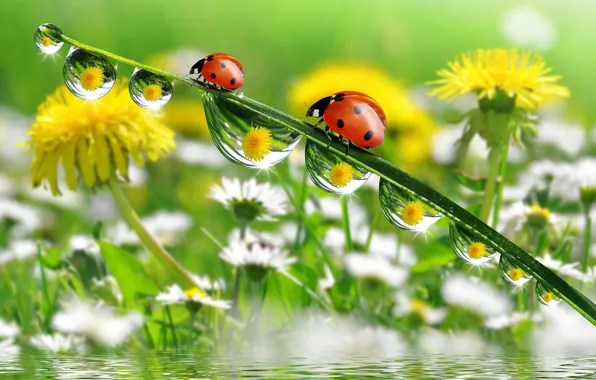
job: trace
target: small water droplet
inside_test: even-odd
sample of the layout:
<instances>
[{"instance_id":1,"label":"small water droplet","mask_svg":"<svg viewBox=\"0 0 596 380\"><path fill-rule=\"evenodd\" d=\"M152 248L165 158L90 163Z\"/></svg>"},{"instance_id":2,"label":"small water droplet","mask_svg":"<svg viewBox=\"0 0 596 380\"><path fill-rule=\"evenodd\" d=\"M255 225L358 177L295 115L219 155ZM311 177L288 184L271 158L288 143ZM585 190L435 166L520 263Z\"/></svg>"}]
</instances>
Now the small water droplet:
<instances>
[{"instance_id":1,"label":"small water droplet","mask_svg":"<svg viewBox=\"0 0 596 380\"><path fill-rule=\"evenodd\" d=\"M425 231L441 219L442 215L431 208L415 196L381 178L379 189L379 199L381 204L381 208L386 218L393 224L399 228L414 231Z\"/></svg>"},{"instance_id":2,"label":"small water droplet","mask_svg":"<svg viewBox=\"0 0 596 380\"><path fill-rule=\"evenodd\" d=\"M63 41L55 38L52 34L47 32L53 32L57 34L62 34L62 30L58 26L51 24L46 23L37 28L34 34L34 41L38 49L44 53L49 54L53 54L57 52L63 45Z\"/></svg>"},{"instance_id":3,"label":"small water droplet","mask_svg":"<svg viewBox=\"0 0 596 380\"><path fill-rule=\"evenodd\" d=\"M544 284L540 281L537 281L535 289L536 295L539 301L543 304L548 306L552 306L558 304L561 300L561 298L553 292L551 288Z\"/></svg>"},{"instance_id":4,"label":"small water droplet","mask_svg":"<svg viewBox=\"0 0 596 380\"><path fill-rule=\"evenodd\" d=\"M300 141L301 135L282 126L276 124L259 114L234 103L233 100L211 93L205 93L202 97L207 122L210 133L215 144L220 151L228 160L249 168L268 168L278 163L288 156Z\"/></svg>"},{"instance_id":5,"label":"small water droplet","mask_svg":"<svg viewBox=\"0 0 596 380\"><path fill-rule=\"evenodd\" d=\"M497 253L494 249L486 244L474 234L458 224L454 221L450 221L449 226L449 231L453 249L457 256L469 263L474 265L485 263L489 261L495 257Z\"/></svg>"},{"instance_id":6,"label":"small water droplet","mask_svg":"<svg viewBox=\"0 0 596 380\"><path fill-rule=\"evenodd\" d=\"M503 255L502 254L499 263L499 271L502 277L507 281L515 286L519 286L523 285L529 281L533 277L527 273L518 265L512 260Z\"/></svg>"},{"instance_id":7,"label":"small water droplet","mask_svg":"<svg viewBox=\"0 0 596 380\"><path fill-rule=\"evenodd\" d=\"M83 49L72 47L69 52L64 63L63 74L66 86L74 95L82 99L89 100L99 99L108 93L114 85L116 77L116 71L114 67L107 58L99 54L89 52Z\"/></svg>"},{"instance_id":8,"label":"small water droplet","mask_svg":"<svg viewBox=\"0 0 596 380\"><path fill-rule=\"evenodd\" d=\"M371 173L360 166L351 163L347 163L343 157L332 152L328 149L313 142L307 140L305 151L305 161L309 176L315 185L326 191L341 194L349 194L363 186L371 175Z\"/></svg>"},{"instance_id":9,"label":"small water droplet","mask_svg":"<svg viewBox=\"0 0 596 380\"><path fill-rule=\"evenodd\" d=\"M142 69L135 69L130 79L129 86L130 95L133 101L142 108L151 109L155 110L162 107L169 101L172 96L173 90L173 84L164 77Z\"/></svg>"}]
</instances>

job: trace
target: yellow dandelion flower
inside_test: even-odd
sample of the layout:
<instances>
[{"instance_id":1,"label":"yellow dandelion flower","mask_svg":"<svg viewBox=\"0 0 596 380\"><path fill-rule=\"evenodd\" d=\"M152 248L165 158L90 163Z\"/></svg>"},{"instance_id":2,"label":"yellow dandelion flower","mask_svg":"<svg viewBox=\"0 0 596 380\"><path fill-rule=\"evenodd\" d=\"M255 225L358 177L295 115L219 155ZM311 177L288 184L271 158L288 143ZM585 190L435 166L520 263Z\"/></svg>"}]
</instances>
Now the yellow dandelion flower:
<instances>
[{"instance_id":1,"label":"yellow dandelion flower","mask_svg":"<svg viewBox=\"0 0 596 380\"><path fill-rule=\"evenodd\" d=\"M367 66L360 63L347 64L343 63L331 63L319 67L292 86L289 91L288 98L291 111L295 114L303 116L309 106L318 100L339 91L350 90L360 91L372 97L382 106L387 118L386 140L384 145L389 143L393 145L390 149L405 166L419 164L429 158L434 131L438 128L432 117L425 111L416 105L409 96L406 87L398 81L373 66Z\"/></svg>"},{"instance_id":2,"label":"yellow dandelion flower","mask_svg":"<svg viewBox=\"0 0 596 380\"><path fill-rule=\"evenodd\" d=\"M553 299L554 298L552 293L550 292L546 292L542 295L542 299L547 303L550 303Z\"/></svg>"},{"instance_id":3,"label":"yellow dandelion flower","mask_svg":"<svg viewBox=\"0 0 596 380\"><path fill-rule=\"evenodd\" d=\"M189 300L192 300L196 295L197 297L198 294L199 298L203 299L207 297L207 294L202 290L197 287L195 287L184 291L184 293L185 297Z\"/></svg>"},{"instance_id":4,"label":"yellow dandelion flower","mask_svg":"<svg viewBox=\"0 0 596 380\"><path fill-rule=\"evenodd\" d=\"M411 312L414 314L423 315L423 314L429 306L423 301L418 299L413 299L415 300L411 300L410 305Z\"/></svg>"},{"instance_id":5,"label":"yellow dandelion flower","mask_svg":"<svg viewBox=\"0 0 596 380\"><path fill-rule=\"evenodd\" d=\"M467 250L468 254L469 257L475 260L477 260L485 256L486 252L486 248L484 243L479 242L473 242L473 243L469 245Z\"/></svg>"},{"instance_id":6,"label":"yellow dandelion flower","mask_svg":"<svg viewBox=\"0 0 596 380\"><path fill-rule=\"evenodd\" d=\"M509 276L513 281L517 281L521 279L524 273L522 269L518 268L514 268L509 272Z\"/></svg>"},{"instance_id":7,"label":"yellow dandelion flower","mask_svg":"<svg viewBox=\"0 0 596 380\"><path fill-rule=\"evenodd\" d=\"M437 95L441 98L453 99L468 93L476 93L479 99L485 98L492 99L501 91L511 98L515 97L517 107L525 109L534 109L547 98L553 96L569 97L570 93L566 87L555 84L561 77L548 75L551 70L540 55L528 51L521 52L515 49L492 49L490 50L478 50L472 53L464 53L448 64L449 68L440 70L436 73L441 79L429 82L428 84L438 85L429 95Z\"/></svg>"},{"instance_id":8,"label":"yellow dandelion flower","mask_svg":"<svg viewBox=\"0 0 596 380\"><path fill-rule=\"evenodd\" d=\"M80 75L80 83L82 88L88 91L95 91L104 84L104 74L102 69L97 67L87 67Z\"/></svg>"},{"instance_id":9,"label":"yellow dandelion flower","mask_svg":"<svg viewBox=\"0 0 596 380\"><path fill-rule=\"evenodd\" d=\"M77 190L77 172L81 175L86 185L91 188L106 182L116 170L126 179L128 172L128 161L131 156L138 165L144 165L144 155L154 161L175 148L174 133L160 122L157 115L136 106L129 96L127 81L121 80L116 82L111 91L98 102L88 103L71 94L66 87L62 86L55 90L39 108L34 123L28 133L31 139L23 144L34 156L31 166L32 183L35 188L47 182L54 196L60 194L58 183L58 167L61 162L64 169L68 189Z\"/></svg>"},{"instance_id":10,"label":"yellow dandelion flower","mask_svg":"<svg viewBox=\"0 0 596 380\"><path fill-rule=\"evenodd\" d=\"M270 131L263 127L252 127L247 133L243 139L242 146L244 154L249 160L256 161L262 161L270 152L273 140Z\"/></svg>"},{"instance_id":11,"label":"yellow dandelion flower","mask_svg":"<svg viewBox=\"0 0 596 380\"><path fill-rule=\"evenodd\" d=\"M161 86L160 86L156 84L153 84L146 86L143 91L143 95L146 101L153 102L160 99L162 96L162 91Z\"/></svg>"},{"instance_id":12,"label":"yellow dandelion flower","mask_svg":"<svg viewBox=\"0 0 596 380\"><path fill-rule=\"evenodd\" d=\"M163 110L164 117L163 122L169 127L179 132L189 136L199 136L205 138L205 139L210 138L209 132L202 103L193 100L181 99L174 97Z\"/></svg>"},{"instance_id":13,"label":"yellow dandelion flower","mask_svg":"<svg viewBox=\"0 0 596 380\"><path fill-rule=\"evenodd\" d=\"M50 38L51 37L45 36L42 40L41 42L42 46L47 47L52 43L52 42Z\"/></svg>"},{"instance_id":14,"label":"yellow dandelion flower","mask_svg":"<svg viewBox=\"0 0 596 380\"><path fill-rule=\"evenodd\" d=\"M411 201L406 204L401 213L402 219L405 223L409 225L414 226L418 225L424 218L425 214L424 205L419 201Z\"/></svg>"},{"instance_id":15,"label":"yellow dandelion flower","mask_svg":"<svg viewBox=\"0 0 596 380\"><path fill-rule=\"evenodd\" d=\"M353 168L349 164L342 162L333 166L329 174L329 178L331 183L338 188L342 188L346 186L351 182L353 178L354 172Z\"/></svg>"}]
</instances>

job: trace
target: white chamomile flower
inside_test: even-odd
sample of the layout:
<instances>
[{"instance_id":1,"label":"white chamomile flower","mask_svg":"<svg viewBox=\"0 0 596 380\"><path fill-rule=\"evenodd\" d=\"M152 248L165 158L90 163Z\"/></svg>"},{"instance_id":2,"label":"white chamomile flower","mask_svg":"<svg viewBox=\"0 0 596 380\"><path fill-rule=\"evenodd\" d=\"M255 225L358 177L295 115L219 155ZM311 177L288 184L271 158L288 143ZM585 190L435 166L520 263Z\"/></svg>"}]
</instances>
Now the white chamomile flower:
<instances>
[{"instance_id":1,"label":"white chamomile flower","mask_svg":"<svg viewBox=\"0 0 596 380\"><path fill-rule=\"evenodd\" d=\"M93 256L99 257L100 253L100 249L94 238L88 235L73 235L70 239L69 244L71 253L80 252L84 252L89 254Z\"/></svg>"},{"instance_id":2,"label":"white chamomile flower","mask_svg":"<svg viewBox=\"0 0 596 380\"><path fill-rule=\"evenodd\" d=\"M222 177L222 185L215 184L211 187L211 191L208 196L232 210L236 218L241 222L246 224L255 220L270 221L275 221L277 216L285 215L287 211L287 197L285 193L282 189L267 182L258 184L254 178L243 182L236 178L230 179Z\"/></svg>"},{"instance_id":3,"label":"white chamomile flower","mask_svg":"<svg viewBox=\"0 0 596 380\"><path fill-rule=\"evenodd\" d=\"M229 309L231 306L230 301L222 300L216 300L212 298L199 288L193 288L185 291L177 285L172 285L168 287L166 292L159 293L156 297L156 301L160 302L166 305L179 304L189 304L187 303L195 304L195 306L204 305L220 309Z\"/></svg>"},{"instance_id":4,"label":"white chamomile flower","mask_svg":"<svg viewBox=\"0 0 596 380\"><path fill-rule=\"evenodd\" d=\"M476 278L470 278L460 274L453 274L446 278L443 284L442 291L443 299L450 305L461 307L472 311L486 318L497 316L507 313L511 308L511 303L508 295L498 290L491 285Z\"/></svg>"},{"instance_id":5,"label":"white chamomile flower","mask_svg":"<svg viewBox=\"0 0 596 380\"><path fill-rule=\"evenodd\" d=\"M420 316L428 325L435 325L441 323L448 313L444 308L434 308L425 302L419 299L410 299L405 292L398 292L395 296L395 305L393 309L393 314L398 317L401 317L412 314Z\"/></svg>"},{"instance_id":6,"label":"white chamomile flower","mask_svg":"<svg viewBox=\"0 0 596 380\"><path fill-rule=\"evenodd\" d=\"M179 160L191 165L200 165L213 168L220 168L228 164L228 162L224 156L220 154L217 148L214 144L210 143L209 144L198 141L193 141L183 140L178 142L177 143L177 147L174 153Z\"/></svg>"},{"instance_id":7,"label":"white chamomile flower","mask_svg":"<svg viewBox=\"0 0 596 380\"><path fill-rule=\"evenodd\" d=\"M72 335L65 335L57 333L52 335L40 334L33 336L30 340L30 344L35 348L58 353L59 352L82 352L86 351L85 341L84 337Z\"/></svg>"},{"instance_id":8,"label":"white chamomile flower","mask_svg":"<svg viewBox=\"0 0 596 380\"><path fill-rule=\"evenodd\" d=\"M489 329L497 330L511 327L515 326L521 322L530 320L536 322L540 322L542 318L541 314L536 313L533 315L527 312L522 313L516 312L511 313L506 313L501 315L490 317L485 320L485 327Z\"/></svg>"},{"instance_id":9,"label":"white chamomile flower","mask_svg":"<svg viewBox=\"0 0 596 380\"><path fill-rule=\"evenodd\" d=\"M32 240L15 240L17 241L12 241L6 249L0 251L0 264L2 264L14 260L23 261L36 256L37 254L37 243Z\"/></svg>"},{"instance_id":10,"label":"white chamomile flower","mask_svg":"<svg viewBox=\"0 0 596 380\"><path fill-rule=\"evenodd\" d=\"M56 313L52 321L52 327L57 331L67 334L74 334L84 336L91 341L102 346L110 348L119 346L126 342L131 334L143 325L143 316L135 311L121 316L116 314L113 308L104 305L100 303L93 305L89 303L74 299L64 305L62 310Z\"/></svg>"},{"instance_id":11,"label":"white chamomile flower","mask_svg":"<svg viewBox=\"0 0 596 380\"><path fill-rule=\"evenodd\" d=\"M517 233L525 226L532 228L541 229L548 227L552 227L557 228L561 226L563 221L559 216L553 213L548 209L535 204L529 206L520 201L504 207L501 211L499 221L497 228L498 231L507 235L511 235Z\"/></svg>"},{"instance_id":12,"label":"white chamomile flower","mask_svg":"<svg viewBox=\"0 0 596 380\"><path fill-rule=\"evenodd\" d=\"M18 335L19 331L19 328L17 324L13 322L9 323L0 318L0 338L13 338Z\"/></svg>"},{"instance_id":13,"label":"white chamomile flower","mask_svg":"<svg viewBox=\"0 0 596 380\"><path fill-rule=\"evenodd\" d=\"M150 234L154 236L160 243L166 246L170 246L175 245L192 226L192 220L190 216L181 212L158 211L142 219L143 224ZM110 229L107 234L114 243L120 245L139 245L140 243L137 235L125 223L121 222Z\"/></svg>"},{"instance_id":14,"label":"white chamomile flower","mask_svg":"<svg viewBox=\"0 0 596 380\"><path fill-rule=\"evenodd\" d=\"M409 272L405 269L394 265L386 258L381 256L369 255L361 253L351 253L345 256L344 263L346 271L355 277L379 281L386 284L391 287L397 287L405 283L409 276Z\"/></svg>"},{"instance_id":15,"label":"white chamomile flower","mask_svg":"<svg viewBox=\"0 0 596 380\"><path fill-rule=\"evenodd\" d=\"M191 277L200 289L207 291L212 291L225 290L225 283L224 279L220 278L215 280L211 280L208 276L199 276L191 273Z\"/></svg>"},{"instance_id":16,"label":"white chamomile flower","mask_svg":"<svg viewBox=\"0 0 596 380\"><path fill-rule=\"evenodd\" d=\"M529 49L536 51L543 52L548 50L554 46L557 40L557 29L553 22L536 8L529 6L518 6L505 13L501 20L501 32L511 46Z\"/></svg>"},{"instance_id":17,"label":"white chamomile flower","mask_svg":"<svg viewBox=\"0 0 596 380\"><path fill-rule=\"evenodd\" d=\"M34 208L30 206L11 199L0 199L0 220L10 220L15 222L21 226L26 232L30 232L40 227L41 225L42 215Z\"/></svg>"},{"instance_id":18,"label":"white chamomile flower","mask_svg":"<svg viewBox=\"0 0 596 380\"><path fill-rule=\"evenodd\" d=\"M586 129L579 125L572 124L551 120L547 120L540 123L540 127L538 130L537 143L543 145L547 148L553 147L569 156L574 157L581 151L585 144L586 140Z\"/></svg>"},{"instance_id":19,"label":"white chamomile flower","mask_svg":"<svg viewBox=\"0 0 596 380\"><path fill-rule=\"evenodd\" d=\"M542 257L536 257L536 259L548 268L560 274L560 275L570 277L582 282L591 282L591 276L579 270L580 262L565 263L559 260L553 258L547 251Z\"/></svg>"}]
</instances>

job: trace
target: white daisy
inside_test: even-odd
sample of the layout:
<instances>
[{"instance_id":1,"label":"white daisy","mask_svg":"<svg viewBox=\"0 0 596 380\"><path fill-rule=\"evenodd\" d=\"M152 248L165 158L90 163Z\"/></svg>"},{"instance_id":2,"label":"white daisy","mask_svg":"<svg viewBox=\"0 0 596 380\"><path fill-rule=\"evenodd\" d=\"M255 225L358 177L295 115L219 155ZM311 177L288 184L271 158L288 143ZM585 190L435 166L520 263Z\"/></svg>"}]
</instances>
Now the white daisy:
<instances>
[{"instance_id":1,"label":"white daisy","mask_svg":"<svg viewBox=\"0 0 596 380\"><path fill-rule=\"evenodd\" d=\"M188 302L204 305L221 309L229 309L231 306L231 302L224 300L215 300L198 288L195 288L185 291L177 285L172 285L168 287L166 292L159 293L156 297L156 301L160 302L166 305L177 304L184 304Z\"/></svg>"},{"instance_id":2,"label":"white daisy","mask_svg":"<svg viewBox=\"0 0 596 380\"><path fill-rule=\"evenodd\" d=\"M444 280L442 288L442 293L444 301L451 305L468 309L486 318L497 316L507 313L511 308L511 303L508 295L498 290L491 285L476 278L470 278L460 274L452 274Z\"/></svg>"},{"instance_id":3,"label":"white daisy","mask_svg":"<svg viewBox=\"0 0 596 380\"><path fill-rule=\"evenodd\" d=\"M34 208L30 206L11 199L0 199L0 220L7 219L15 222L22 226L28 233L40 227L42 218L41 214Z\"/></svg>"},{"instance_id":4,"label":"white daisy","mask_svg":"<svg viewBox=\"0 0 596 380\"><path fill-rule=\"evenodd\" d=\"M489 329L497 330L511 327L516 325L523 321L532 320L539 323L542 319L542 315L538 313L534 313L533 317L529 312L520 313L518 312L514 312L512 313L507 313L487 318L485 321L485 327Z\"/></svg>"},{"instance_id":5,"label":"white daisy","mask_svg":"<svg viewBox=\"0 0 596 380\"><path fill-rule=\"evenodd\" d=\"M52 335L40 334L31 337L30 343L33 347L41 350L45 350L53 352L83 352L87 350L84 337L72 335L65 335L57 333Z\"/></svg>"},{"instance_id":6,"label":"white daisy","mask_svg":"<svg viewBox=\"0 0 596 380\"><path fill-rule=\"evenodd\" d=\"M191 217L184 213L180 212L158 211L142 219L143 224L150 234L156 238L160 243L166 246L170 246L175 245L192 226L192 221ZM141 245L136 233L131 230L125 223L120 222L109 230L107 234L114 243L120 245Z\"/></svg>"},{"instance_id":7,"label":"white daisy","mask_svg":"<svg viewBox=\"0 0 596 380\"><path fill-rule=\"evenodd\" d=\"M99 257L100 253L100 249L98 245L93 237L88 235L73 235L70 239L69 243L71 254L77 252L83 252Z\"/></svg>"},{"instance_id":8,"label":"white daisy","mask_svg":"<svg viewBox=\"0 0 596 380\"><path fill-rule=\"evenodd\" d=\"M345 256L344 260L345 270L355 277L378 280L386 284L391 287L397 287L405 283L409 276L409 273L406 269L392 265L388 259L381 256L370 255L359 253L351 253Z\"/></svg>"},{"instance_id":9,"label":"white daisy","mask_svg":"<svg viewBox=\"0 0 596 380\"><path fill-rule=\"evenodd\" d=\"M282 189L267 182L258 184L254 178L243 182L236 178L230 179L222 176L222 186L215 184L211 187L211 191L209 197L221 203L226 207L232 210L237 218L246 222L250 222L254 220L275 221L277 216L284 215L287 213L287 197L285 193Z\"/></svg>"},{"instance_id":10,"label":"white daisy","mask_svg":"<svg viewBox=\"0 0 596 380\"><path fill-rule=\"evenodd\" d=\"M393 309L393 313L395 316L402 317L411 314L416 314L423 318L426 323L430 325L435 325L441 323L448 313L444 308L433 308L424 301L417 299L410 299L406 293L402 291L396 293L395 298L395 304Z\"/></svg>"},{"instance_id":11,"label":"white daisy","mask_svg":"<svg viewBox=\"0 0 596 380\"><path fill-rule=\"evenodd\" d=\"M327 265L324 266L325 277L321 278L318 280L319 288L323 290L327 290L331 288L335 285L336 282L334 277L331 271Z\"/></svg>"},{"instance_id":12,"label":"white daisy","mask_svg":"<svg viewBox=\"0 0 596 380\"><path fill-rule=\"evenodd\" d=\"M143 325L143 317L140 313L132 312L122 316L116 314L113 308L105 306L100 303L94 305L74 299L64 305L63 309L54 315L52 322L52 326L55 330L63 333L81 335L98 344L107 347L115 347L121 345L126 342L131 334Z\"/></svg>"},{"instance_id":13,"label":"white daisy","mask_svg":"<svg viewBox=\"0 0 596 380\"><path fill-rule=\"evenodd\" d=\"M496 229L507 236L511 236L519 231L525 226L543 228L550 226L558 229L564 225L564 220L556 214L545 208L535 205L529 206L520 201L507 206L503 207L500 213L499 221Z\"/></svg>"},{"instance_id":14,"label":"white daisy","mask_svg":"<svg viewBox=\"0 0 596 380\"><path fill-rule=\"evenodd\" d=\"M0 251L0 264L2 264L13 260L22 261L29 259L29 258L37 256L37 242L30 240L15 240L17 241L12 241L6 249Z\"/></svg>"},{"instance_id":15,"label":"white daisy","mask_svg":"<svg viewBox=\"0 0 596 380\"><path fill-rule=\"evenodd\" d=\"M0 107L0 157L2 161L10 164L12 168L26 168L29 160L23 159L23 151L17 146L28 138L27 133L28 128L32 125L33 121L30 117L25 117L14 110L6 107Z\"/></svg>"},{"instance_id":16,"label":"white daisy","mask_svg":"<svg viewBox=\"0 0 596 380\"><path fill-rule=\"evenodd\" d=\"M536 139L537 143L549 147L554 147L572 157L576 156L582 149L585 145L586 139L586 130L581 125L571 124L553 120L547 120L540 123L540 127L538 129L538 135Z\"/></svg>"},{"instance_id":17,"label":"white daisy","mask_svg":"<svg viewBox=\"0 0 596 380\"><path fill-rule=\"evenodd\" d=\"M174 153L178 159L188 164L195 165L201 165L213 168L220 168L225 166L228 164L228 160L220 153L215 145L211 143L207 144L199 141L193 141L183 140L177 142L176 149Z\"/></svg>"},{"instance_id":18,"label":"white daisy","mask_svg":"<svg viewBox=\"0 0 596 380\"><path fill-rule=\"evenodd\" d=\"M211 280L208 276L199 276L191 273L191 277L200 289L207 291L212 291L225 290L225 283L224 279L220 278L215 280Z\"/></svg>"},{"instance_id":19,"label":"white daisy","mask_svg":"<svg viewBox=\"0 0 596 380\"><path fill-rule=\"evenodd\" d=\"M0 338L13 338L17 336L19 332L19 328L17 324L13 322L9 323L0 318Z\"/></svg>"},{"instance_id":20,"label":"white daisy","mask_svg":"<svg viewBox=\"0 0 596 380\"><path fill-rule=\"evenodd\" d=\"M65 209L80 209L85 203L82 193L68 190L66 181L59 180L59 184L62 194L59 196L54 196L49 189L42 187L33 188L28 181L23 184L23 191L28 199L38 202L55 206Z\"/></svg>"},{"instance_id":21,"label":"white daisy","mask_svg":"<svg viewBox=\"0 0 596 380\"><path fill-rule=\"evenodd\" d=\"M567 276L573 278L582 282L590 282L592 279L590 275L582 272L577 267L581 266L579 262L565 263L559 260L555 259L546 251L542 257L536 257L536 259L548 268L558 273L563 276Z\"/></svg>"},{"instance_id":22,"label":"white daisy","mask_svg":"<svg viewBox=\"0 0 596 380\"><path fill-rule=\"evenodd\" d=\"M568 305L563 303L554 308L543 306L540 310L544 317L544 322L538 328L533 330L532 336L530 340L533 349L539 356L553 358L559 355L568 353L591 352L596 348L596 329L583 317Z\"/></svg>"},{"instance_id":23,"label":"white daisy","mask_svg":"<svg viewBox=\"0 0 596 380\"><path fill-rule=\"evenodd\" d=\"M511 46L529 49L542 52L549 50L554 46L557 40L557 30L555 25L549 18L534 7L524 5L513 8L503 15L501 22L501 32Z\"/></svg>"},{"instance_id":24,"label":"white daisy","mask_svg":"<svg viewBox=\"0 0 596 380\"><path fill-rule=\"evenodd\" d=\"M298 260L294 257L288 257L288 253L279 249L278 247L266 241L243 240L231 235L228 247L224 248L220 254L221 258L236 267L242 267L261 268L267 270L272 270L281 272L285 272L287 266L292 264Z\"/></svg>"}]
</instances>

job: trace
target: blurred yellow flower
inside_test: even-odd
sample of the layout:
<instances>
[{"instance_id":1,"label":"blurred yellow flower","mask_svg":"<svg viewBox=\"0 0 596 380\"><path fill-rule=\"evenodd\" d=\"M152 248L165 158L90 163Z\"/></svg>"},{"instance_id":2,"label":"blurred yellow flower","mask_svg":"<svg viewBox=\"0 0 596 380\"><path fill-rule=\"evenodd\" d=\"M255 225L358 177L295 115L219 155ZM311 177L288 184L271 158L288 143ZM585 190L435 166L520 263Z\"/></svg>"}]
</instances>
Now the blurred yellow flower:
<instances>
[{"instance_id":1,"label":"blurred yellow flower","mask_svg":"<svg viewBox=\"0 0 596 380\"><path fill-rule=\"evenodd\" d=\"M307 109L316 101L339 91L350 90L360 91L374 98L382 107L387 117L387 124L386 136L391 140L393 153L404 164L418 164L428 158L433 134L437 127L434 121L428 113L419 107L410 99L404 86L400 83L376 68L357 63L347 64L328 64L320 67L293 85L288 94L291 111L298 115L304 115Z\"/></svg>"},{"instance_id":2,"label":"blurred yellow flower","mask_svg":"<svg viewBox=\"0 0 596 380\"><path fill-rule=\"evenodd\" d=\"M515 49L498 49L484 50L480 49L472 53L464 53L448 64L449 68L438 70L437 74L441 79L426 83L438 86L428 95L437 95L442 99L446 98L453 99L465 94L475 92L479 99L485 98L492 99L502 90L509 98L515 97L517 107L525 109L533 109L550 96L568 97L570 93L566 87L555 84L561 76L548 76L551 70L540 55L530 52L520 52Z\"/></svg>"},{"instance_id":3,"label":"blurred yellow flower","mask_svg":"<svg viewBox=\"0 0 596 380\"><path fill-rule=\"evenodd\" d=\"M60 194L58 183L58 166L60 161L65 171L68 188L74 192L77 188L77 171L81 176L89 189L106 182L117 170L122 177L127 177L129 156L133 158L138 165L143 165L145 154L150 160L155 160L174 149L174 133L159 121L156 114L136 106L129 96L127 80L119 80L105 97L95 102L86 102L71 94L65 86L58 87L39 108L34 123L28 133L31 139L23 144L34 157L31 165L32 187L38 187L47 181L54 195Z\"/></svg>"}]
</instances>

